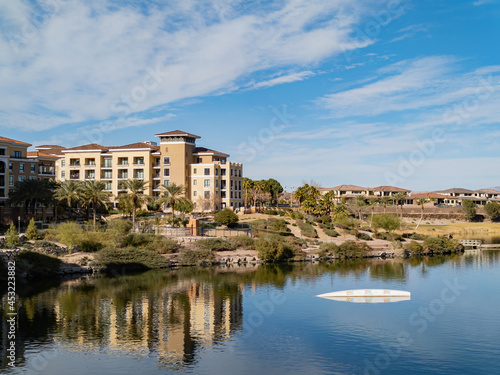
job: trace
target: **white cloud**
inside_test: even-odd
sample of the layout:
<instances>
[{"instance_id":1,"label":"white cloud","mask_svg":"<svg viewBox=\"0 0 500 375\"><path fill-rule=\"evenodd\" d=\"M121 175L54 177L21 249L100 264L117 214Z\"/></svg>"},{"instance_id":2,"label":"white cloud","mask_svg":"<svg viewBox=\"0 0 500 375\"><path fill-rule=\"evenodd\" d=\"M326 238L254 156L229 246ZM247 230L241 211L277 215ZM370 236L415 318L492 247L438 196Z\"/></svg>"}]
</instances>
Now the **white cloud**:
<instances>
[{"instance_id":1,"label":"white cloud","mask_svg":"<svg viewBox=\"0 0 500 375\"><path fill-rule=\"evenodd\" d=\"M373 116L393 112L399 112L407 110L420 110L426 117L429 112L436 111L432 116L440 116L439 121L443 122L443 116L450 111L450 116L454 116L454 107L462 114L459 110L460 106L466 107L464 121L470 118L486 117L490 119L499 112L494 109L500 105L499 91L500 87L500 66L485 67L471 72L458 73L456 59L441 56L421 58L414 60L408 60L396 63L379 70L377 77L359 87L345 90L322 97L317 102L322 106L328 109L334 117L365 116ZM472 108L476 100L478 108ZM425 108L427 112L421 111Z\"/></svg>"},{"instance_id":2,"label":"white cloud","mask_svg":"<svg viewBox=\"0 0 500 375\"><path fill-rule=\"evenodd\" d=\"M254 72L314 64L329 56L364 46L372 42L368 40L362 45L351 37L356 24L369 10L346 0L326 2L319 0L291 0L280 2L246 4L241 1L227 1L209 2L195 0L169 3L152 1L147 4L147 11L134 5L110 0L85 2L54 0L59 5L50 11L31 8L26 5L9 5L9 32L3 32L0 38L0 97L0 120L5 127L41 130L65 124L102 120L114 115L137 113L185 99L231 91L244 86ZM307 78L307 70L262 83L260 87ZM162 72L156 79L150 78L151 70ZM34 15L44 21L33 26ZM30 32L26 33L26 25L30 25Z\"/></svg>"},{"instance_id":3,"label":"white cloud","mask_svg":"<svg viewBox=\"0 0 500 375\"><path fill-rule=\"evenodd\" d=\"M306 71L279 76L279 77L264 81L254 84L250 87L255 89L258 88L270 87L281 84L288 83L305 80L315 75L315 73L310 70Z\"/></svg>"},{"instance_id":4,"label":"white cloud","mask_svg":"<svg viewBox=\"0 0 500 375\"><path fill-rule=\"evenodd\" d=\"M480 6L486 4L494 3L496 1L494 0L477 0L473 2L473 5L476 6Z\"/></svg>"}]
</instances>

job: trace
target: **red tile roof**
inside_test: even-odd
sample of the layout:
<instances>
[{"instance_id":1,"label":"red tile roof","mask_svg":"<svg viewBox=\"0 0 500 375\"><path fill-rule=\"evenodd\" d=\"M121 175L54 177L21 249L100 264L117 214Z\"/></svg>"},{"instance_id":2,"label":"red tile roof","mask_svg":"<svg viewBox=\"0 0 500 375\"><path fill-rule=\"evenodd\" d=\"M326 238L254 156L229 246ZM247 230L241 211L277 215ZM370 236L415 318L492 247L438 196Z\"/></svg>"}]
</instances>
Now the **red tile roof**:
<instances>
[{"instance_id":1,"label":"red tile roof","mask_svg":"<svg viewBox=\"0 0 500 375\"><path fill-rule=\"evenodd\" d=\"M146 148L154 150L158 150L161 148L158 146L153 145L143 142L139 142L135 143L121 146L114 146L108 147L106 148L111 150L115 149L142 149Z\"/></svg>"},{"instance_id":2,"label":"red tile roof","mask_svg":"<svg viewBox=\"0 0 500 375\"><path fill-rule=\"evenodd\" d=\"M203 147L196 147L194 151L194 154L200 153L204 153L215 154L221 155L229 157L231 155L224 153Z\"/></svg>"},{"instance_id":3,"label":"red tile roof","mask_svg":"<svg viewBox=\"0 0 500 375\"><path fill-rule=\"evenodd\" d=\"M41 146L37 146L34 148L39 149L64 149L65 147L57 145L39 145Z\"/></svg>"},{"instance_id":4,"label":"red tile roof","mask_svg":"<svg viewBox=\"0 0 500 375\"><path fill-rule=\"evenodd\" d=\"M63 152L66 151L75 151L96 150L101 150L105 151L109 148L108 147L97 144L91 143L93 144L88 144L71 148L64 149Z\"/></svg>"},{"instance_id":5,"label":"red tile roof","mask_svg":"<svg viewBox=\"0 0 500 375\"><path fill-rule=\"evenodd\" d=\"M396 192L410 192L410 190L393 186L380 186L376 187L369 190L379 191Z\"/></svg>"},{"instance_id":6,"label":"red tile roof","mask_svg":"<svg viewBox=\"0 0 500 375\"><path fill-rule=\"evenodd\" d=\"M31 146L31 144L24 142L0 136L0 141L3 141L10 142L21 145Z\"/></svg>"},{"instance_id":7,"label":"red tile roof","mask_svg":"<svg viewBox=\"0 0 500 375\"><path fill-rule=\"evenodd\" d=\"M450 198L450 196L439 194L431 192L425 192L421 193L413 193L406 198L407 199L418 199L422 198L433 199L446 199Z\"/></svg>"},{"instance_id":8,"label":"red tile roof","mask_svg":"<svg viewBox=\"0 0 500 375\"><path fill-rule=\"evenodd\" d=\"M43 157L58 158L55 155L43 152L36 151L34 152L27 152L27 157Z\"/></svg>"},{"instance_id":9,"label":"red tile roof","mask_svg":"<svg viewBox=\"0 0 500 375\"><path fill-rule=\"evenodd\" d=\"M337 191L360 191L371 190L373 189L358 186L354 185L341 185L337 186L328 188L319 188L319 190L326 191L332 191L330 190Z\"/></svg>"},{"instance_id":10,"label":"red tile roof","mask_svg":"<svg viewBox=\"0 0 500 375\"><path fill-rule=\"evenodd\" d=\"M173 131L162 133L161 133L154 135L158 137L165 136L181 136L193 138L201 138L200 136L196 135L186 132L179 130L175 130Z\"/></svg>"}]
</instances>

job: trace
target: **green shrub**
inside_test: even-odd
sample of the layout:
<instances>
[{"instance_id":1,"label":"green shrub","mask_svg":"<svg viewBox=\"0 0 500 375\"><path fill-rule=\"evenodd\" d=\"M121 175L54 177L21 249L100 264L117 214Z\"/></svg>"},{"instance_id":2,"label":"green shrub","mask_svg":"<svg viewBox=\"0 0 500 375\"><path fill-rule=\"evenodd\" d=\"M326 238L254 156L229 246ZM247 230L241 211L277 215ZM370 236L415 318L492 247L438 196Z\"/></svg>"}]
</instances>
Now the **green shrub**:
<instances>
[{"instance_id":1,"label":"green shrub","mask_svg":"<svg viewBox=\"0 0 500 375\"><path fill-rule=\"evenodd\" d=\"M104 246L104 244L92 238L93 239L87 239L80 242L79 247L80 251L83 252L97 252L101 250Z\"/></svg>"},{"instance_id":2,"label":"green shrub","mask_svg":"<svg viewBox=\"0 0 500 375\"><path fill-rule=\"evenodd\" d=\"M126 248L131 247L135 248L148 250L153 251L160 254L170 253L174 253L179 249L179 245L176 241L164 238L163 236L158 236L153 234L147 233L131 233L123 238L120 242L120 248Z\"/></svg>"},{"instance_id":3,"label":"green shrub","mask_svg":"<svg viewBox=\"0 0 500 375\"><path fill-rule=\"evenodd\" d=\"M25 234L28 239L30 240L34 240L38 239L38 229L35 223L35 221L33 217L30 221Z\"/></svg>"},{"instance_id":4,"label":"green shrub","mask_svg":"<svg viewBox=\"0 0 500 375\"><path fill-rule=\"evenodd\" d=\"M243 235L238 235L240 236L231 237L229 238L229 242L231 243L233 247L237 248L248 249L255 249L255 240L251 237Z\"/></svg>"},{"instance_id":5,"label":"green shrub","mask_svg":"<svg viewBox=\"0 0 500 375\"><path fill-rule=\"evenodd\" d=\"M57 225L54 231L57 241L62 243L66 245L71 252L72 247L79 244L82 239L83 235L83 230L80 225L75 222L68 222Z\"/></svg>"},{"instance_id":6,"label":"green shrub","mask_svg":"<svg viewBox=\"0 0 500 375\"><path fill-rule=\"evenodd\" d=\"M16 260L16 268L19 274L24 272L28 273L31 277L42 277L51 276L57 274L62 263L62 261L54 256L47 255L32 251L23 250L17 255Z\"/></svg>"},{"instance_id":7,"label":"green shrub","mask_svg":"<svg viewBox=\"0 0 500 375\"><path fill-rule=\"evenodd\" d=\"M400 219L397 215L389 214L377 214L379 215L374 215L372 221L372 226L376 229L382 228L383 229L390 232L400 228L401 224L401 220Z\"/></svg>"},{"instance_id":8,"label":"green shrub","mask_svg":"<svg viewBox=\"0 0 500 375\"><path fill-rule=\"evenodd\" d=\"M324 232L327 236L332 237L338 237L339 235L339 234L336 230L332 229L323 229Z\"/></svg>"},{"instance_id":9,"label":"green shrub","mask_svg":"<svg viewBox=\"0 0 500 375\"><path fill-rule=\"evenodd\" d=\"M235 249L235 246L228 241L222 239L216 238L209 238L207 239L202 239L198 240L194 243L197 248L200 249L214 251L230 251Z\"/></svg>"},{"instance_id":10,"label":"green shrub","mask_svg":"<svg viewBox=\"0 0 500 375\"><path fill-rule=\"evenodd\" d=\"M141 270L165 268L168 267L168 261L161 255L149 250L134 248L125 248L121 249L113 248L106 248L96 253L95 260L107 270Z\"/></svg>"},{"instance_id":11,"label":"green shrub","mask_svg":"<svg viewBox=\"0 0 500 375\"><path fill-rule=\"evenodd\" d=\"M349 240L341 244L337 253L337 255L348 258L355 257L364 257L370 249L365 242L361 242Z\"/></svg>"},{"instance_id":12,"label":"green shrub","mask_svg":"<svg viewBox=\"0 0 500 375\"><path fill-rule=\"evenodd\" d=\"M227 208L224 209L219 211L214 215L214 222L219 222L225 225L230 226L231 226L237 223L239 219L237 215L231 209Z\"/></svg>"},{"instance_id":13,"label":"green shrub","mask_svg":"<svg viewBox=\"0 0 500 375\"><path fill-rule=\"evenodd\" d=\"M275 210L271 210L267 209L262 211L263 214L272 215L278 215L278 212Z\"/></svg>"},{"instance_id":14,"label":"green shrub","mask_svg":"<svg viewBox=\"0 0 500 375\"><path fill-rule=\"evenodd\" d=\"M297 211L293 211L292 213L291 211L290 217L293 219L303 220L304 219L304 215L301 213Z\"/></svg>"},{"instance_id":15,"label":"green shrub","mask_svg":"<svg viewBox=\"0 0 500 375\"><path fill-rule=\"evenodd\" d=\"M193 265L210 264L215 260L215 256L211 250L205 249L199 249L197 250L184 248L180 250L178 259L180 265Z\"/></svg>"},{"instance_id":16,"label":"green shrub","mask_svg":"<svg viewBox=\"0 0 500 375\"><path fill-rule=\"evenodd\" d=\"M113 233L117 235L123 235L123 236L128 234L132 228L132 223L130 220L126 219L127 220L121 219L112 219L114 220L110 220L107 224L107 229Z\"/></svg>"},{"instance_id":17,"label":"green shrub","mask_svg":"<svg viewBox=\"0 0 500 375\"><path fill-rule=\"evenodd\" d=\"M500 203L498 202L488 202L485 206L484 208L487 215L490 219L492 221L498 221L500 218Z\"/></svg>"},{"instance_id":18,"label":"green shrub","mask_svg":"<svg viewBox=\"0 0 500 375\"><path fill-rule=\"evenodd\" d=\"M5 241L6 245L8 248L12 248L18 246L20 242L18 232L14 223L12 223L9 228L5 234Z\"/></svg>"},{"instance_id":19,"label":"green shrub","mask_svg":"<svg viewBox=\"0 0 500 375\"><path fill-rule=\"evenodd\" d=\"M337 244L333 243L327 243L325 242L320 244L320 251L322 251L326 253L337 254L339 250L339 246Z\"/></svg>"},{"instance_id":20,"label":"green shrub","mask_svg":"<svg viewBox=\"0 0 500 375\"><path fill-rule=\"evenodd\" d=\"M48 241L42 240L38 241L35 241L34 246L34 247L41 248L50 248L54 246L54 244Z\"/></svg>"},{"instance_id":21,"label":"green shrub","mask_svg":"<svg viewBox=\"0 0 500 375\"><path fill-rule=\"evenodd\" d=\"M362 232L358 232L356 235L357 238L362 240L369 241L373 240L371 236L367 234Z\"/></svg>"},{"instance_id":22,"label":"green shrub","mask_svg":"<svg viewBox=\"0 0 500 375\"><path fill-rule=\"evenodd\" d=\"M285 221L283 220L273 220L271 223L271 230L278 232L288 232L289 230Z\"/></svg>"},{"instance_id":23,"label":"green shrub","mask_svg":"<svg viewBox=\"0 0 500 375\"><path fill-rule=\"evenodd\" d=\"M278 236L266 236L256 241L256 249L258 253L259 258L266 261L283 261L295 257L295 248L292 244Z\"/></svg>"},{"instance_id":24,"label":"green shrub","mask_svg":"<svg viewBox=\"0 0 500 375\"><path fill-rule=\"evenodd\" d=\"M404 248L413 254L419 254L423 253L423 246L419 243L415 241L411 241L411 242L404 244Z\"/></svg>"},{"instance_id":25,"label":"green shrub","mask_svg":"<svg viewBox=\"0 0 500 375\"><path fill-rule=\"evenodd\" d=\"M301 231L301 234L306 237L313 238L317 238L318 236L316 231L313 226L309 223L304 222L300 220L296 220L296 222Z\"/></svg>"},{"instance_id":26,"label":"green shrub","mask_svg":"<svg viewBox=\"0 0 500 375\"><path fill-rule=\"evenodd\" d=\"M286 212L284 211L277 211L278 215L283 217L284 216L286 215Z\"/></svg>"},{"instance_id":27,"label":"green shrub","mask_svg":"<svg viewBox=\"0 0 500 375\"><path fill-rule=\"evenodd\" d=\"M424 241L422 245L424 250L433 252L438 253L450 253L455 251L460 248L458 241L444 237L440 237L428 236Z\"/></svg>"},{"instance_id":28,"label":"green shrub","mask_svg":"<svg viewBox=\"0 0 500 375\"><path fill-rule=\"evenodd\" d=\"M392 241L403 241L403 236L395 233L383 232L375 232L374 234L374 238L383 240Z\"/></svg>"}]
</instances>

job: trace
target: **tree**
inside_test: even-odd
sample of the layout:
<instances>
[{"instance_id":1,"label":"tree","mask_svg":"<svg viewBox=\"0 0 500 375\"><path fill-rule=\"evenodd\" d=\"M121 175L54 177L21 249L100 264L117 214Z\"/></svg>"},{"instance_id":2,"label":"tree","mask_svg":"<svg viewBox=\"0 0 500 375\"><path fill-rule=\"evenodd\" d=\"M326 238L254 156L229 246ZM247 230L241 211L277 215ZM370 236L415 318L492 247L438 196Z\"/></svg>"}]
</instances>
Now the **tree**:
<instances>
[{"instance_id":1,"label":"tree","mask_svg":"<svg viewBox=\"0 0 500 375\"><path fill-rule=\"evenodd\" d=\"M488 202L485 206L485 211L491 221L496 221L500 219L500 203L496 202Z\"/></svg>"},{"instance_id":2,"label":"tree","mask_svg":"<svg viewBox=\"0 0 500 375\"><path fill-rule=\"evenodd\" d=\"M253 198L251 194L251 190L253 189L254 185L254 181L250 179L245 177L242 181L242 186L244 190L244 204L246 209L250 196L253 200Z\"/></svg>"},{"instance_id":3,"label":"tree","mask_svg":"<svg viewBox=\"0 0 500 375\"><path fill-rule=\"evenodd\" d=\"M401 220L402 222L403 216L403 209L404 201L407 196L407 193L405 192L399 192L394 195L394 199L396 203L396 206L399 205L401 206L401 210L400 214Z\"/></svg>"},{"instance_id":4,"label":"tree","mask_svg":"<svg viewBox=\"0 0 500 375\"><path fill-rule=\"evenodd\" d=\"M227 208L224 209L219 211L214 215L214 222L219 222L225 225L230 226L238 222L239 218L238 217L231 209Z\"/></svg>"},{"instance_id":5,"label":"tree","mask_svg":"<svg viewBox=\"0 0 500 375\"><path fill-rule=\"evenodd\" d=\"M388 214L384 214L380 215L374 215L373 220L373 226L378 229L379 228L385 229L386 231L391 232L399 228L401 224L400 218L396 215Z\"/></svg>"},{"instance_id":6,"label":"tree","mask_svg":"<svg viewBox=\"0 0 500 375\"><path fill-rule=\"evenodd\" d=\"M355 202L358 212L358 217L361 222L361 211L364 206L366 206L366 198L363 196L357 196L356 198L356 202Z\"/></svg>"},{"instance_id":7,"label":"tree","mask_svg":"<svg viewBox=\"0 0 500 375\"><path fill-rule=\"evenodd\" d=\"M171 207L172 221L172 225L174 225L174 216L175 218L174 212L176 203L188 200L184 195L185 189L185 185L178 185L175 183L173 183L168 186L164 186L162 187L164 191L162 196L158 199L158 203L165 203Z\"/></svg>"},{"instance_id":8,"label":"tree","mask_svg":"<svg viewBox=\"0 0 500 375\"><path fill-rule=\"evenodd\" d=\"M31 240L36 240L38 237L38 230L33 217L30 221L25 234L28 239Z\"/></svg>"},{"instance_id":9,"label":"tree","mask_svg":"<svg viewBox=\"0 0 500 375\"><path fill-rule=\"evenodd\" d=\"M96 222L97 210L99 206L108 207L110 195L106 190L106 186L104 182L100 181L90 180L92 181L85 181L85 182L82 188L82 196L84 204L88 207L92 206L93 214L93 222L94 232L96 229Z\"/></svg>"},{"instance_id":10,"label":"tree","mask_svg":"<svg viewBox=\"0 0 500 375\"><path fill-rule=\"evenodd\" d=\"M129 199L131 204L132 210L132 217L133 229L135 226L136 212L137 208L141 208L150 198L144 194L144 190L145 190L149 182L144 181L142 180L133 179L122 182L123 186L129 191L125 194L122 193L123 199Z\"/></svg>"},{"instance_id":11,"label":"tree","mask_svg":"<svg viewBox=\"0 0 500 375\"><path fill-rule=\"evenodd\" d=\"M17 182L14 192L10 193L9 196L11 204L15 205L24 204L26 209L26 213L28 213L30 207L32 217L34 217L36 212L36 208L38 204L48 205L52 202L53 196L53 182L49 180L25 179Z\"/></svg>"},{"instance_id":12,"label":"tree","mask_svg":"<svg viewBox=\"0 0 500 375\"><path fill-rule=\"evenodd\" d=\"M387 206L388 202L389 204L390 199L391 198L387 196L383 196L379 198L381 204L383 205L384 209L384 214L388 213L386 212L387 208Z\"/></svg>"},{"instance_id":13,"label":"tree","mask_svg":"<svg viewBox=\"0 0 500 375\"><path fill-rule=\"evenodd\" d=\"M472 200L464 199L462 203L462 211L464 212L466 220L470 221L475 218L477 213L476 210L476 205Z\"/></svg>"},{"instance_id":14,"label":"tree","mask_svg":"<svg viewBox=\"0 0 500 375\"><path fill-rule=\"evenodd\" d=\"M64 202L67 204L71 216L71 210L73 205L77 202L81 201L82 195L82 185L80 182L72 181L63 181L57 185L54 191L54 198L59 201Z\"/></svg>"},{"instance_id":15,"label":"tree","mask_svg":"<svg viewBox=\"0 0 500 375\"><path fill-rule=\"evenodd\" d=\"M370 206L371 212L370 228L372 227L373 217L374 209L376 204L380 202L380 199L375 197L372 197L371 199L370 197L368 201Z\"/></svg>"},{"instance_id":16,"label":"tree","mask_svg":"<svg viewBox=\"0 0 500 375\"><path fill-rule=\"evenodd\" d=\"M19 245L19 237L18 232L14 223L11 223L10 227L9 228L5 234L6 244L9 247L14 247Z\"/></svg>"},{"instance_id":17,"label":"tree","mask_svg":"<svg viewBox=\"0 0 500 375\"><path fill-rule=\"evenodd\" d=\"M423 218L424 214L424 205L429 202L429 200L425 198L420 198L417 200L417 204L421 206L421 216L418 224L417 225L415 229L419 229L418 228Z\"/></svg>"},{"instance_id":18,"label":"tree","mask_svg":"<svg viewBox=\"0 0 500 375\"><path fill-rule=\"evenodd\" d=\"M283 188L281 184L276 180L271 178L267 180L267 189L271 196L271 202L277 204L278 200L278 196L283 192Z\"/></svg>"}]
</instances>

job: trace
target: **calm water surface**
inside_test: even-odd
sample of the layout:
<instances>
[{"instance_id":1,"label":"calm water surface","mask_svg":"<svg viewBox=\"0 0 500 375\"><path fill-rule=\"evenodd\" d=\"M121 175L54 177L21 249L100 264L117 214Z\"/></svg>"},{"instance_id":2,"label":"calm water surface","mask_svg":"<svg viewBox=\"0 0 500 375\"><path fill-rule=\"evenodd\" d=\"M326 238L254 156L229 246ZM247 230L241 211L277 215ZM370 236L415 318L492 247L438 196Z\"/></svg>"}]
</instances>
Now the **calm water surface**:
<instances>
[{"instance_id":1,"label":"calm water surface","mask_svg":"<svg viewBox=\"0 0 500 375\"><path fill-rule=\"evenodd\" d=\"M363 260L327 264L273 265L243 268L183 269L109 278L101 276L62 282L42 281L18 288L22 305L19 310L17 368L7 368L5 318L2 326L1 373L62 375L75 374L328 374L500 374L500 254L496 250L465 255L404 260ZM384 288L408 290L413 294L410 301L371 304L340 302L317 298L316 294L353 288ZM2 310L7 306L5 294L2 298Z\"/></svg>"}]
</instances>

